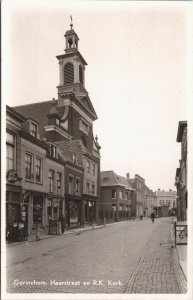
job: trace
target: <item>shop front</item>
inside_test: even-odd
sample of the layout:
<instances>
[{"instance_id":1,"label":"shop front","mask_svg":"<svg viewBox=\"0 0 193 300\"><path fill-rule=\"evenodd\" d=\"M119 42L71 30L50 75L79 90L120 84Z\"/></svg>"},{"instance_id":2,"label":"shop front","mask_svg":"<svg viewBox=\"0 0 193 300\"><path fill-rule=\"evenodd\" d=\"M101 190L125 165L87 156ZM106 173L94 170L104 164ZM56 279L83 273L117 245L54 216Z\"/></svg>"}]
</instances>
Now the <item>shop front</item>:
<instances>
[{"instance_id":1,"label":"shop front","mask_svg":"<svg viewBox=\"0 0 193 300\"><path fill-rule=\"evenodd\" d=\"M74 228L78 228L84 226L84 220L83 203L82 198L78 196L72 195L65 195L66 213L65 218L66 216L66 223L67 229Z\"/></svg>"},{"instance_id":2,"label":"shop front","mask_svg":"<svg viewBox=\"0 0 193 300\"><path fill-rule=\"evenodd\" d=\"M21 219L21 187L15 186L7 185L6 198L6 224L7 226L15 222L19 222Z\"/></svg>"},{"instance_id":3,"label":"shop front","mask_svg":"<svg viewBox=\"0 0 193 300\"><path fill-rule=\"evenodd\" d=\"M85 223L90 224L90 226L93 222L97 222L97 197L84 194L86 195L83 195L85 211Z\"/></svg>"}]
</instances>

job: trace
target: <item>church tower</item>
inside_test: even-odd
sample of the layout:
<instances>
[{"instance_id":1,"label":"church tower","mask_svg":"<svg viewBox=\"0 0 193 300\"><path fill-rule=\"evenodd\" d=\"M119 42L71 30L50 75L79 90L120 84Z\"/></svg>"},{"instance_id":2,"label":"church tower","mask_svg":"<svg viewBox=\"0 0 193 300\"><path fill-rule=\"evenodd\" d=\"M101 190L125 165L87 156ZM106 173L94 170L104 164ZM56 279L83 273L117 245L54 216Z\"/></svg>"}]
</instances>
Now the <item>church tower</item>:
<instances>
[{"instance_id":1,"label":"church tower","mask_svg":"<svg viewBox=\"0 0 193 300\"><path fill-rule=\"evenodd\" d=\"M93 131L92 129L93 123L97 118L97 116L87 91L85 87L85 68L87 64L85 60L79 51L79 38L77 34L73 28L72 19L71 20L70 29L66 31L65 36L65 50L64 48L65 53L57 56L59 63L59 85L57 86L58 92L58 101L57 106L65 109L64 117L62 117L60 121L62 126L62 122L66 124L66 129L73 140L76 139L81 139L86 147L91 151L93 147ZM62 127L65 129L65 126Z\"/></svg>"}]
</instances>

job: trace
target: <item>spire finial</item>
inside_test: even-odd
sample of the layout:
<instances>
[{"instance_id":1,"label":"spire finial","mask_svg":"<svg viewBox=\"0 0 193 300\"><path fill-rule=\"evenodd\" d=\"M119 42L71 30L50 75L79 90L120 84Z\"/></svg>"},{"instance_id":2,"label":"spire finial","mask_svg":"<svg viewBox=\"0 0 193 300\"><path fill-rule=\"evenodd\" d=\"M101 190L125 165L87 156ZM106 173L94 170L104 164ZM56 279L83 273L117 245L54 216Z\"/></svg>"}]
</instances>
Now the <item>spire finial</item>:
<instances>
[{"instance_id":1,"label":"spire finial","mask_svg":"<svg viewBox=\"0 0 193 300\"><path fill-rule=\"evenodd\" d=\"M72 19L72 15L70 16L71 22L70 27L71 25L71 31L73 26Z\"/></svg>"}]
</instances>

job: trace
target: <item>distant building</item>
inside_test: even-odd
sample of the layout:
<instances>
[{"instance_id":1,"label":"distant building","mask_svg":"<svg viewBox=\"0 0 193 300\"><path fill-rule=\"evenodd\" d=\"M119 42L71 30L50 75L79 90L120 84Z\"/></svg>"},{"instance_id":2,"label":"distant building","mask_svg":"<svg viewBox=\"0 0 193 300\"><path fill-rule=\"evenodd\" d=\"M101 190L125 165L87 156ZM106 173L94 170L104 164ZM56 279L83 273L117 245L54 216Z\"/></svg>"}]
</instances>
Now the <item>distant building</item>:
<instances>
[{"instance_id":1,"label":"distant building","mask_svg":"<svg viewBox=\"0 0 193 300\"><path fill-rule=\"evenodd\" d=\"M101 214L111 217L114 221L119 221L123 219L130 219L132 215L132 202L134 190L128 182L127 179L122 176L118 175L113 171L112 170L110 171L105 171L101 172L101 195L100 210Z\"/></svg>"},{"instance_id":2,"label":"distant building","mask_svg":"<svg viewBox=\"0 0 193 300\"><path fill-rule=\"evenodd\" d=\"M135 178L130 178L128 172L127 176L127 180L128 182L132 187L135 191L134 196L133 206L132 208L136 217L138 218L145 215L144 211L145 199L145 179L144 179L140 176L137 174L135 174Z\"/></svg>"},{"instance_id":3,"label":"distant building","mask_svg":"<svg viewBox=\"0 0 193 300\"><path fill-rule=\"evenodd\" d=\"M145 216L150 216L150 214L154 211L155 211L157 215L157 198L156 194L145 185L145 199L144 212Z\"/></svg>"},{"instance_id":4,"label":"distant building","mask_svg":"<svg viewBox=\"0 0 193 300\"><path fill-rule=\"evenodd\" d=\"M165 190L158 189L155 193L157 198L157 212L160 217L165 217L170 215L170 211L176 209L176 191L172 191L172 189L169 189L169 191L165 191Z\"/></svg>"},{"instance_id":5,"label":"distant building","mask_svg":"<svg viewBox=\"0 0 193 300\"><path fill-rule=\"evenodd\" d=\"M176 170L175 185L177 189L177 217L178 221L185 221L187 218L187 196L188 192L187 187L187 122L185 121L180 121L178 127L177 138L177 142L181 143L181 157L179 161L179 166Z\"/></svg>"}]
</instances>

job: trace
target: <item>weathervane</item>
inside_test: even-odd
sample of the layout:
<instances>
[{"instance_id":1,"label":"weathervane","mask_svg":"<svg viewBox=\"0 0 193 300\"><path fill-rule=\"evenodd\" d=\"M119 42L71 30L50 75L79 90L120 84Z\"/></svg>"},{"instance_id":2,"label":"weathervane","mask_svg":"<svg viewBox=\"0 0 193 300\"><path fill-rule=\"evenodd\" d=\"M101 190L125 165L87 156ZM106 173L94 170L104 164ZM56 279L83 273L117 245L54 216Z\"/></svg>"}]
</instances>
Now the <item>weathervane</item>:
<instances>
[{"instance_id":1,"label":"weathervane","mask_svg":"<svg viewBox=\"0 0 193 300\"><path fill-rule=\"evenodd\" d=\"M72 21L72 15L70 16L71 22L70 27L71 25L71 31L73 26Z\"/></svg>"}]
</instances>

